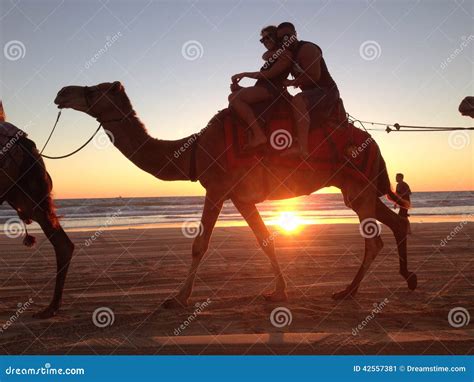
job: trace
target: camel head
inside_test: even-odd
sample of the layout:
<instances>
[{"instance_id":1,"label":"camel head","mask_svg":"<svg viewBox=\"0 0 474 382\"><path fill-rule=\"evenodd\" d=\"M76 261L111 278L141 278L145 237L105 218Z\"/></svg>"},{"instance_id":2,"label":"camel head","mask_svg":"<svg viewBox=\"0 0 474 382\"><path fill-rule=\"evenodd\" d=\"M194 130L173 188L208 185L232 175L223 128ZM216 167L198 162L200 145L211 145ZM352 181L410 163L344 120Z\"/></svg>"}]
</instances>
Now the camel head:
<instances>
[{"instance_id":1,"label":"camel head","mask_svg":"<svg viewBox=\"0 0 474 382\"><path fill-rule=\"evenodd\" d=\"M122 85L119 81L111 83L103 83L93 86L66 86L59 91L54 101L58 108L71 108L88 114L100 121L122 119L134 111Z\"/></svg>"},{"instance_id":2,"label":"camel head","mask_svg":"<svg viewBox=\"0 0 474 382\"><path fill-rule=\"evenodd\" d=\"M459 111L462 115L467 116L471 116L469 117L474 118L474 97L472 96L467 96L469 97L465 97L459 106Z\"/></svg>"}]
</instances>

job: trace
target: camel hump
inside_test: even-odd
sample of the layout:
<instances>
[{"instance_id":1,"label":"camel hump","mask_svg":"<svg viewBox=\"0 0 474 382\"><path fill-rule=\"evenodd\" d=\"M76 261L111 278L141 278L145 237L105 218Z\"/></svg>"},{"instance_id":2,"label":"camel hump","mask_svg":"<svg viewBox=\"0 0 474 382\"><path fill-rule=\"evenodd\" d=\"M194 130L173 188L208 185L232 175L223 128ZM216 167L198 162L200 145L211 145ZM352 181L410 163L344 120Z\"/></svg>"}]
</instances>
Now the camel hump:
<instances>
[{"instance_id":1,"label":"camel hump","mask_svg":"<svg viewBox=\"0 0 474 382\"><path fill-rule=\"evenodd\" d=\"M0 135L4 137L26 137L27 135L24 131L18 128L14 125L8 122L0 121Z\"/></svg>"}]
</instances>

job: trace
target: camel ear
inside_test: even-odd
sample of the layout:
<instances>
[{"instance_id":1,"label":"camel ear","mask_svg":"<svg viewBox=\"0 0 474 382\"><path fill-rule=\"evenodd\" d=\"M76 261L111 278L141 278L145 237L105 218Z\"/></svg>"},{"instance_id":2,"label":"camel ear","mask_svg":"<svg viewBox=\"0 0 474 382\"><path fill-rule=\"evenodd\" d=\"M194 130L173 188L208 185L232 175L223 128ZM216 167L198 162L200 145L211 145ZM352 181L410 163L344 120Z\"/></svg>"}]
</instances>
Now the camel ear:
<instances>
[{"instance_id":1,"label":"camel ear","mask_svg":"<svg viewBox=\"0 0 474 382\"><path fill-rule=\"evenodd\" d=\"M119 91L123 89L123 87L120 81L116 81L113 83L112 90L115 91Z\"/></svg>"}]
</instances>

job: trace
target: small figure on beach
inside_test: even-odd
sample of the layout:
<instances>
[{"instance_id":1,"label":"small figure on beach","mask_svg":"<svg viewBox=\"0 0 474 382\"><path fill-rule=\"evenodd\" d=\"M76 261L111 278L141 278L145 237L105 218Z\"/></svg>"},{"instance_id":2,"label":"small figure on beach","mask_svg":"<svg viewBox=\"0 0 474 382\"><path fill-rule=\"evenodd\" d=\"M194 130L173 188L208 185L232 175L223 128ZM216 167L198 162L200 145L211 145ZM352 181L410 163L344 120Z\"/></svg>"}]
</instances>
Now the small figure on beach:
<instances>
[{"instance_id":1,"label":"small figure on beach","mask_svg":"<svg viewBox=\"0 0 474 382\"><path fill-rule=\"evenodd\" d=\"M409 186L404 180L404 174L400 173L396 173L396 180L397 184L396 189L396 193L400 198L409 202L410 204L410 196L412 192ZM408 219L409 215L408 213L408 209L401 206L400 207L399 212L399 216L400 216L407 219L408 229L407 233L411 234L411 230L410 223Z\"/></svg>"}]
</instances>

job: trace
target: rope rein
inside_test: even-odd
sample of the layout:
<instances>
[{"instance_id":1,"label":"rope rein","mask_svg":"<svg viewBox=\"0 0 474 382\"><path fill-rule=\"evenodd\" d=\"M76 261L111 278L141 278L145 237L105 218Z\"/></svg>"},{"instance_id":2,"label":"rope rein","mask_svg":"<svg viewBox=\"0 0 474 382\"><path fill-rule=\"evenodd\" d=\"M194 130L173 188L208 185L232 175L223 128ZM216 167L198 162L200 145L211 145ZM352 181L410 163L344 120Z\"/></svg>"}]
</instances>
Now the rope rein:
<instances>
[{"instance_id":1,"label":"rope rein","mask_svg":"<svg viewBox=\"0 0 474 382\"><path fill-rule=\"evenodd\" d=\"M56 156L52 156L44 154L43 153L44 150L48 144L51 138L52 137L61 116L61 110L59 110L56 120L49 136L40 152L40 154L43 158L52 159L63 159L72 156L80 151L85 147L92 141L99 131L102 126L102 123L99 123L99 125L90 138L81 146L68 154Z\"/></svg>"},{"instance_id":2,"label":"rope rein","mask_svg":"<svg viewBox=\"0 0 474 382\"><path fill-rule=\"evenodd\" d=\"M393 124L376 122L370 121L362 121L349 114L347 115L353 123L358 122L365 130L378 131L386 131L387 133L394 132L414 132L443 131L470 130L474 130L474 127L454 127L432 126L423 126L405 125L401 125L398 123ZM387 126L384 130L380 129L369 129L365 128L364 123L367 124L383 126ZM409 130L401 130L404 129L411 129Z\"/></svg>"}]
</instances>

